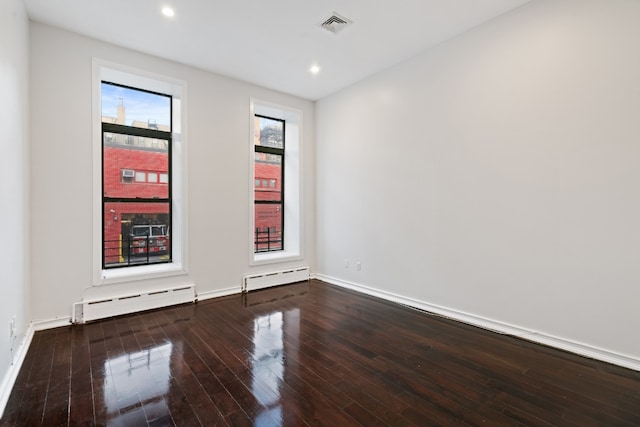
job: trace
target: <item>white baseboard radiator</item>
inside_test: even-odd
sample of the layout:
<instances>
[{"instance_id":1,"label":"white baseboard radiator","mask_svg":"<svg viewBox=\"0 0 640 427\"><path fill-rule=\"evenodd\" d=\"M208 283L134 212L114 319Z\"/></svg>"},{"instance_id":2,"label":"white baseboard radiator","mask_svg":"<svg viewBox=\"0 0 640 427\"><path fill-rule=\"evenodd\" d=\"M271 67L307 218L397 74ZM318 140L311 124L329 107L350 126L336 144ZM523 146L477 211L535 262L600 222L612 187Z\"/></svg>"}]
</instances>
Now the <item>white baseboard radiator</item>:
<instances>
[{"instance_id":1,"label":"white baseboard radiator","mask_svg":"<svg viewBox=\"0 0 640 427\"><path fill-rule=\"evenodd\" d=\"M192 303L196 301L196 296L195 285L190 285L161 289L111 297L89 300L84 300L74 304L73 310L72 323L84 323L90 321L148 310L180 304L187 303Z\"/></svg>"},{"instance_id":2,"label":"white baseboard radiator","mask_svg":"<svg viewBox=\"0 0 640 427\"><path fill-rule=\"evenodd\" d=\"M298 268L252 275L243 276L242 292L247 292L264 288L281 285L309 280L310 276L310 272L309 267L298 267Z\"/></svg>"}]
</instances>

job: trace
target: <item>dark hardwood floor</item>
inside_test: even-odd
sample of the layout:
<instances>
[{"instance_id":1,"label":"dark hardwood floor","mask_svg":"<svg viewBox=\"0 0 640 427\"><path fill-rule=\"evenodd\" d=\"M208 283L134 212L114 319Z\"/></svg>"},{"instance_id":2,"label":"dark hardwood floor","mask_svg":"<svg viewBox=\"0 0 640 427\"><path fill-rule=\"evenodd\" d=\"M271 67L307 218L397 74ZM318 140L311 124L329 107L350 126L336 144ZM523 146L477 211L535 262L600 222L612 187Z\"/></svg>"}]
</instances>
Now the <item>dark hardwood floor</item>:
<instances>
[{"instance_id":1,"label":"dark hardwood floor","mask_svg":"<svg viewBox=\"0 0 640 427\"><path fill-rule=\"evenodd\" d=\"M492 425L640 426L640 372L627 370L507 336L503 336L318 282L313 281L240 295L36 333L0 424L4 426L60 425L171 426L256 425L260 426L439 425Z\"/></svg>"}]
</instances>

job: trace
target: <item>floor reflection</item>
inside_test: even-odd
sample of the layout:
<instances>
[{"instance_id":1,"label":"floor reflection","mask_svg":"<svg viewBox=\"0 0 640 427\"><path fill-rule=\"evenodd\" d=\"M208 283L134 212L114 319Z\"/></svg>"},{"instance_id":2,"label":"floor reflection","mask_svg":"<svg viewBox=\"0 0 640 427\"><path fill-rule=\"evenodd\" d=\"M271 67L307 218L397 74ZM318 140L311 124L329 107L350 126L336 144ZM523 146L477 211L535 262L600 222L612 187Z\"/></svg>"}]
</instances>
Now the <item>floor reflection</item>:
<instances>
[{"instance_id":1,"label":"floor reflection","mask_svg":"<svg viewBox=\"0 0 640 427\"><path fill-rule=\"evenodd\" d=\"M253 421L255 426L276 424L282 425L284 417L282 405L281 394L287 367L287 356L293 356L297 350L284 335L293 336L296 343L299 330L299 321L300 317L299 308L283 312L275 312L258 317L254 321L253 342L254 346L252 372L252 391L259 404L264 408Z\"/></svg>"},{"instance_id":2,"label":"floor reflection","mask_svg":"<svg viewBox=\"0 0 640 427\"><path fill-rule=\"evenodd\" d=\"M266 425L282 419L282 410L280 400L280 388L282 384L284 371L284 354L283 335L284 319L282 311L269 314L254 319L254 334L253 341L254 345L252 375L252 391L259 404L267 408L258 415L254 421L258 425Z\"/></svg>"},{"instance_id":3,"label":"floor reflection","mask_svg":"<svg viewBox=\"0 0 640 427\"><path fill-rule=\"evenodd\" d=\"M104 401L110 424L130 425L135 420L154 419L144 412L147 411L159 415L167 410L164 396L169 392L170 382L170 361L173 350L173 344L169 342L138 352L126 354L106 360L104 366L105 371L104 386L105 391L112 390L116 393L105 392Z\"/></svg>"}]
</instances>

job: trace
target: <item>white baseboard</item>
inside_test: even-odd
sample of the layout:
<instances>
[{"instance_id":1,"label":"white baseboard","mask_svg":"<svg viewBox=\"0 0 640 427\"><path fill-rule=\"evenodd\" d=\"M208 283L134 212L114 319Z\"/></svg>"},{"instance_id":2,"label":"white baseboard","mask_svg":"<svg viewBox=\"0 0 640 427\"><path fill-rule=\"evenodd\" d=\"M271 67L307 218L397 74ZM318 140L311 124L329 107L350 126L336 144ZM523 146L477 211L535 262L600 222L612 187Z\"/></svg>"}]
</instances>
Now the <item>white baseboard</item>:
<instances>
[{"instance_id":1,"label":"white baseboard","mask_svg":"<svg viewBox=\"0 0 640 427\"><path fill-rule=\"evenodd\" d=\"M59 327L67 326L71 325L71 316L60 317L55 319L34 321L30 324L33 328L34 332L45 330L52 329Z\"/></svg>"},{"instance_id":2,"label":"white baseboard","mask_svg":"<svg viewBox=\"0 0 640 427\"><path fill-rule=\"evenodd\" d=\"M33 322L28 328L23 339L17 349L17 351L13 361L6 373L0 384L0 419L3 416L5 408L18 375L23 363L35 331Z\"/></svg>"},{"instance_id":3,"label":"white baseboard","mask_svg":"<svg viewBox=\"0 0 640 427\"><path fill-rule=\"evenodd\" d=\"M212 291L202 292L198 292L196 296L197 301L201 301L215 298L227 296L235 294L240 294L242 291L241 286L237 286L224 289Z\"/></svg>"},{"instance_id":4,"label":"white baseboard","mask_svg":"<svg viewBox=\"0 0 640 427\"><path fill-rule=\"evenodd\" d=\"M620 354L563 338L553 336L490 319L475 315L409 298L403 296L347 281L315 273L314 278L338 286L425 311L495 332L510 335L573 353L578 355L631 369L640 372L640 359Z\"/></svg>"}]
</instances>

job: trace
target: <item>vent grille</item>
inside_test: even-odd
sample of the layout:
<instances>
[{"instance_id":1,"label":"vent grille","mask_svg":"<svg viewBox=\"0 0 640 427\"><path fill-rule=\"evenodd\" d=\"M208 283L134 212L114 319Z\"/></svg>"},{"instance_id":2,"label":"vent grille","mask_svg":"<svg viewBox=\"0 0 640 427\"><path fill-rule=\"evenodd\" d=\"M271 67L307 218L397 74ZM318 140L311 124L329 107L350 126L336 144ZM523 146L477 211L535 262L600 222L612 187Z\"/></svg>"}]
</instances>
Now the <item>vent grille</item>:
<instances>
[{"instance_id":1,"label":"vent grille","mask_svg":"<svg viewBox=\"0 0 640 427\"><path fill-rule=\"evenodd\" d=\"M353 23L352 21L345 17L338 14L334 12L331 16L324 20L324 21L321 25L321 27L333 33L337 33L342 30L346 27Z\"/></svg>"}]
</instances>

